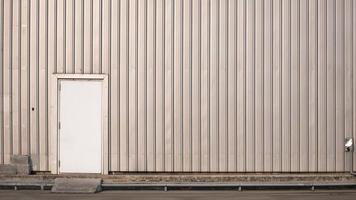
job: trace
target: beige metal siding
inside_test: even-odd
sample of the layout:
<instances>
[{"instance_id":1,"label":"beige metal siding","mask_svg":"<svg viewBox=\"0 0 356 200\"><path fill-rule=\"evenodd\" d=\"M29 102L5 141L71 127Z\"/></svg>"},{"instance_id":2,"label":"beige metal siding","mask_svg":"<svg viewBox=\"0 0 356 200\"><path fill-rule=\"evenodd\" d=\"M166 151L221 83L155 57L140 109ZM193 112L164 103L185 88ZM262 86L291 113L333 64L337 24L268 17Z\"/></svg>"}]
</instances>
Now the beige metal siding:
<instances>
[{"instance_id":1,"label":"beige metal siding","mask_svg":"<svg viewBox=\"0 0 356 200\"><path fill-rule=\"evenodd\" d=\"M344 137L356 136L356 1L352 0L90 0L0 0L0 164L9 162L10 154L32 154L34 170L49 171L49 109L48 103L49 83L53 73L80 74L109 74L109 171L193 171L216 172L281 172L348 171L351 163L345 156L343 149Z\"/></svg>"},{"instance_id":2,"label":"beige metal siding","mask_svg":"<svg viewBox=\"0 0 356 200\"><path fill-rule=\"evenodd\" d=\"M3 58L3 32L3 23L4 15L3 10L4 12L3 6L3 2L0 2L0 47L1 45L0 52L0 65L1 63L0 72L0 145L1 143L0 152L1 150L0 157L0 163L4 163L4 106L4 100L3 102L4 98L3 81L4 74L3 76L4 71Z\"/></svg>"}]
</instances>

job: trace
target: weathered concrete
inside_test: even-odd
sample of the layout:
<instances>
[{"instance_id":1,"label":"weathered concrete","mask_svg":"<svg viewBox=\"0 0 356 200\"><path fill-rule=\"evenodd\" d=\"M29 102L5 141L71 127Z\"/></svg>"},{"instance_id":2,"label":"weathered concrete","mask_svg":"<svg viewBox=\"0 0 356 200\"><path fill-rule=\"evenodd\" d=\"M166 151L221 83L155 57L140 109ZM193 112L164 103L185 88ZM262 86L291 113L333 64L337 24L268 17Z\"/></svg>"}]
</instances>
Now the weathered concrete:
<instances>
[{"instance_id":1,"label":"weathered concrete","mask_svg":"<svg viewBox=\"0 0 356 200\"><path fill-rule=\"evenodd\" d=\"M0 165L0 175L15 175L17 171L16 167L13 165Z\"/></svg>"},{"instance_id":2,"label":"weathered concrete","mask_svg":"<svg viewBox=\"0 0 356 200\"><path fill-rule=\"evenodd\" d=\"M92 178L56 178L54 182L54 184L52 188L52 192L57 193L94 193L102 191L101 187L102 179Z\"/></svg>"},{"instance_id":3,"label":"weathered concrete","mask_svg":"<svg viewBox=\"0 0 356 200\"><path fill-rule=\"evenodd\" d=\"M23 175L27 175L31 174L32 169L32 165L30 156L24 155L12 155L10 158L10 162L12 166L14 166L16 170L16 174Z\"/></svg>"},{"instance_id":4,"label":"weathered concrete","mask_svg":"<svg viewBox=\"0 0 356 200\"><path fill-rule=\"evenodd\" d=\"M30 165L31 163L31 161L30 156L26 155L12 155L10 158L10 162L15 165Z\"/></svg>"},{"instance_id":5,"label":"weathered concrete","mask_svg":"<svg viewBox=\"0 0 356 200\"><path fill-rule=\"evenodd\" d=\"M32 170L30 169L32 169L31 165L16 165L17 173L17 174L26 175L30 175Z\"/></svg>"},{"instance_id":6,"label":"weathered concrete","mask_svg":"<svg viewBox=\"0 0 356 200\"><path fill-rule=\"evenodd\" d=\"M258 182L267 183L285 182L316 183L340 183L344 182L351 183L356 183L356 177L351 175L348 173L330 173L284 174L249 174L227 173L192 173L188 174L180 173L121 173L123 174L110 175L88 174L61 174L57 175L51 174L16 175L0 175L0 182L4 180L36 180L54 183L54 179L59 178L98 178L103 180L103 183L191 183L212 182L235 183L239 182L244 183Z\"/></svg>"},{"instance_id":7,"label":"weathered concrete","mask_svg":"<svg viewBox=\"0 0 356 200\"><path fill-rule=\"evenodd\" d=\"M356 177L351 175L348 173L331 173L297 174L289 174L285 173L279 174L266 174L268 173L260 174L255 174L223 173L195 173L187 174L163 173L159 174L151 173L143 174L145 173L122 173L121 175L109 176L103 178L104 183L146 183L150 182L163 183L200 183L204 182L223 183L277 183L281 182L294 183L306 183L345 182L356 182Z\"/></svg>"},{"instance_id":8,"label":"weathered concrete","mask_svg":"<svg viewBox=\"0 0 356 200\"><path fill-rule=\"evenodd\" d=\"M191 174L177 173L179 174L171 173L121 173L123 174L111 175L87 174L64 174L56 175L48 174L20 175L6 174L0 175L0 184L13 184L17 183L32 184L30 183L49 185L47 184L53 185L56 178L87 178L102 179L103 184L161 184L190 183L194 184L207 183L215 184L219 183L230 184L310 184L314 185L321 184L356 184L356 177L352 176L348 173L325 173L303 174L248 174L226 173L197 173Z\"/></svg>"},{"instance_id":9,"label":"weathered concrete","mask_svg":"<svg viewBox=\"0 0 356 200\"><path fill-rule=\"evenodd\" d=\"M327 191L295 191L292 190L288 191L246 191L242 192L236 191L170 191L166 192L160 191L107 191L93 195L94 194L56 194L45 191L0 191L0 199L9 200L31 199L34 200L88 200L135 200L139 199L150 200L189 200L193 199L202 200L254 200L258 199L269 200L296 200L300 199L307 200L354 200L356 195L355 190L345 190L337 191L339 190Z\"/></svg>"}]
</instances>

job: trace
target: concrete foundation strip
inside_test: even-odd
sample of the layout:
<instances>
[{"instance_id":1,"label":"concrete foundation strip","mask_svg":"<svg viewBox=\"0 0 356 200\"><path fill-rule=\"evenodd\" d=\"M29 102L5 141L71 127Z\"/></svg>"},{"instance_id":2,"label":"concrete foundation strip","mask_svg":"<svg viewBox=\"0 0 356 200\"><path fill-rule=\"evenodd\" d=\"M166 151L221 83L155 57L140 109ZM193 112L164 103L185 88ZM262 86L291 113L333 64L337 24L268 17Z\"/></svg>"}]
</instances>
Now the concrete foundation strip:
<instances>
[{"instance_id":1,"label":"concrete foundation strip","mask_svg":"<svg viewBox=\"0 0 356 200\"><path fill-rule=\"evenodd\" d=\"M112 183L102 183L102 189L106 191L113 190L159 190L163 191L182 190L233 190L237 191L252 190L292 190L290 189L299 190L314 190L337 189L356 189L356 183L322 183L318 184L308 183L292 183L264 184L260 184L238 183L239 184L229 183L151 183L153 184L145 183L122 183L118 184ZM53 187L53 183L0 183L0 190L49 190Z\"/></svg>"}]
</instances>

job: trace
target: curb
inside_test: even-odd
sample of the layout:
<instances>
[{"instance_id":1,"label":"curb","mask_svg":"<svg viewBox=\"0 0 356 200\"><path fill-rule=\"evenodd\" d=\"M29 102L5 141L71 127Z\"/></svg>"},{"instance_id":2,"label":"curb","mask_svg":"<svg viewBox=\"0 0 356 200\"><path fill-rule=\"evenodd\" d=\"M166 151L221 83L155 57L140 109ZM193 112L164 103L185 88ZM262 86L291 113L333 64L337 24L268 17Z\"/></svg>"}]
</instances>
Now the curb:
<instances>
[{"instance_id":1,"label":"curb","mask_svg":"<svg viewBox=\"0 0 356 200\"><path fill-rule=\"evenodd\" d=\"M307 184L299 183L288 183L284 184L280 183L276 184L250 184L240 183L236 184L226 183L183 183L151 183L153 184L145 183L133 183L113 184L109 184L105 183L101 185L103 191L118 191L141 190L164 191L196 190L214 190L237 191L260 190L312 190L310 191L319 190L349 190L351 189L356 190L356 183L337 183L317 184L305 183ZM0 190L51 190L54 184L30 183L0 183Z\"/></svg>"},{"instance_id":2,"label":"curb","mask_svg":"<svg viewBox=\"0 0 356 200\"><path fill-rule=\"evenodd\" d=\"M51 189L53 186L53 184L39 183L0 183L0 190L51 190Z\"/></svg>"},{"instance_id":3,"label":"curb","mask_svg":"<svg viewBox=\"0 0 356 200\"><path fill-rule=\"evenodd\" d=\"M145 184L137 184L102 184L103 191L122 190L157 190L166 191L189 190L229 190L236 191L259 190L313 190L322 190L356 189L356 183L343 183L321 184L305 184L301 183L291 184L285 183L287 184L247 184L243 183L239 184L234 184L226 183L228 184L220 183L190 183L184 184L180 183L176 184L172 183L162 184Z\"/></svg>"}]
</instances>

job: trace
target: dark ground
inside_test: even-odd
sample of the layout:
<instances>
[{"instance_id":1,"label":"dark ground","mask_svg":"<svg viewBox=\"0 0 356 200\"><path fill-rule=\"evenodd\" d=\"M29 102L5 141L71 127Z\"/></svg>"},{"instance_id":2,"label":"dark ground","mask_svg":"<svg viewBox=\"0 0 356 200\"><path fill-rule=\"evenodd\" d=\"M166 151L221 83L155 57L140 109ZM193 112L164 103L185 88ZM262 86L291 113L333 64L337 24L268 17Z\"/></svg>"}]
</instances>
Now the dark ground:
<instances>
[{"instance_id":1,"label":"dark ground","mask_svg":"<svg viewBox=\"0 0 356 200\"><path fill-rule=\"evenodd\" d=\"M247 200L253 200L257 199L268 200L294 200L298 199L307 200L356 200L356 190L349 190L301 191L244 191L240 192L236 191L170 191L166 192L162 191L105 191L101 193L93 194L53 194L48 191L0 191L0 200L57 200L82 200L86 199L93 200L132 200L136 199L153 200L167 199L168 200L186 200L190 199L207 200L226 200L230 199Z\"/></svg>"}]
</instances>

